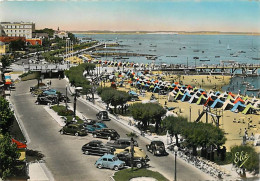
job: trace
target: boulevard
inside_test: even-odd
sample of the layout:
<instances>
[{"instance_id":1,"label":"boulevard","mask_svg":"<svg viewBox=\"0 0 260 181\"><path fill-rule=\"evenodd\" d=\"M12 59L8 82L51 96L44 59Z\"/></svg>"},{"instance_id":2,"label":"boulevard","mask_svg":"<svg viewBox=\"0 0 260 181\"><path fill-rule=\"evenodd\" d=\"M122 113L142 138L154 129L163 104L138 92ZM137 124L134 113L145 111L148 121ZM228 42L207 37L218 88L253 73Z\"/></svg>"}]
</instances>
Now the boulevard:
<instances>
[{"instance_id":1,"label":"boulevard","mask_svg":"<svg viewBox=\"0 0 260 181\"><path fill-rule=\"evenodd\" d=\"M100 156L87 156L81 153L81 149L82 145L94 139L91 134L84 137L79 137L62 135L58 132L61 128L44 109L44 106L34 104L36 97L33 97L29 92L29 87L33 86L38 82L35 80L21 82L16 85L16 91L12 92L11 100L20 119L22 121L31 141L28 145L28 148L39 151L45 155L44 159L48 168L49 168L55 180L109 180L114 171L106 169L97 169L94 165L95 162ZM170 180L173 180L174 176L174 157L170 154L165 157L156 157L146 151L145 146L150 141L140 136L137 139L140 147L145 150L151 160L149 163L151 169L161 173ZM206 180L211 178L209 176L199 170L194 168L181 160L177 159L177 176L178 180ZM78 100L77 103L77 111L78 111L88 118L96 119L97 110L90 106ZM121 137L126 137L126 133L130 132L129 128L125 127L113 120L106 122L107 126L114 129L119 133ZM65 94L66 81L64 80L52 79L52 87ZM72 108L73 101L69 104ZM70 95L70 99L73 100L73 99ZM107 140L101 140L104 142Z\"/></svg>"}]
</instances>

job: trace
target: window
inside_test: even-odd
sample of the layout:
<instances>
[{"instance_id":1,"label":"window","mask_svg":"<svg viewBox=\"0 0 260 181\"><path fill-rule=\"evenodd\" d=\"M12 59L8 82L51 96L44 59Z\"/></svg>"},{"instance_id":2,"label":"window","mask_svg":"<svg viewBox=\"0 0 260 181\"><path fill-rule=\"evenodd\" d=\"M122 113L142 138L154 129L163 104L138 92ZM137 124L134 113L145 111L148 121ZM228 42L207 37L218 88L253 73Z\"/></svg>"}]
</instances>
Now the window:
<instances>
[{"instance_id":1,"label":"window","mask_svg":"<svg viewBox=\"0 0 260 181\"><path fill-rule=\"evenodd\" d=\"M109 158L108 160L109 162L113 162L113 160Z\"/></svg>"},{"instance_id":2,"label":"window","mask_svg":"<svg viewBox=\"0 0 260 181\"><path fill-rule=\"evenodd\" d=\"M103 161L107 161L107 158L103 158Z\"/></svg>"}]
</instances>

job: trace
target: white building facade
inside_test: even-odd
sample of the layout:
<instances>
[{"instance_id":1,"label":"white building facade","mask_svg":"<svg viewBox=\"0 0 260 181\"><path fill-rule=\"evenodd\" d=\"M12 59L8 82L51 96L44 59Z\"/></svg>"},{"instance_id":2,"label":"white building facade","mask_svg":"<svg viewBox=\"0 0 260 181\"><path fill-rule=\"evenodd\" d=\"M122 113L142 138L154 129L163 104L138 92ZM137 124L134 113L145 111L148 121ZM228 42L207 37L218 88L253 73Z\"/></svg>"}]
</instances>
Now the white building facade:
<instances>
[{"instance_id":1,"label":"white building facade","mask_svg":"<svg viewBox=\"0 0 260 181\"><path fill-rule=\"evenodd\" d=\"M2 27L6 35L10 37L25 37L27 39L33 38L35 33L35 23L27 22L1 22L0 24Z\"/></svg>"}]
</instances>

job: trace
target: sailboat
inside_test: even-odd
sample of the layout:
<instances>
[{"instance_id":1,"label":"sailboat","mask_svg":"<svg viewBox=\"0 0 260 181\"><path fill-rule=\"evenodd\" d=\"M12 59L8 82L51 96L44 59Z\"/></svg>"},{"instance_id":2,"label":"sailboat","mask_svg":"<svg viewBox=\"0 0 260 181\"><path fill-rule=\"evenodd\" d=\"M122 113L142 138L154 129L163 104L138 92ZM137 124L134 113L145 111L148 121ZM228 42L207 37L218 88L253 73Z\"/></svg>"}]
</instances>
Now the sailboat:
<instances>
[{"instance_id":1,"label":"sailboat","mask_svg":"<svg viewBox=\"0 0 260 181\"><path fill-rule=\"evenodd\" d=\"M231 50L230 46L229 48L229 43L227 46L227 50Z\"/></svg>"}]
</instances>

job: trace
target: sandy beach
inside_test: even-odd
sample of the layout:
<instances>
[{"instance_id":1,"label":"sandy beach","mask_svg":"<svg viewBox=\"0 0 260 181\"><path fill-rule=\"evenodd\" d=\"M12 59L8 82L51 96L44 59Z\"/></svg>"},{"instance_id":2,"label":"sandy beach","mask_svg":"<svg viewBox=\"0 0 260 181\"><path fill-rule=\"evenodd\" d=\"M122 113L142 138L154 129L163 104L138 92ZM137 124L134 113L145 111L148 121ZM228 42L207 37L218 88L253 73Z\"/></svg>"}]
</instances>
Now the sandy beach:
<instances>
[{"instance_id":1,"label":"sandy beach","mask_svg":"<svg viewBox=\"0 0 260 181\"><path fill-rule=\"evenodd\" d=\"M232 112L229 110L225 110L227 111L223 111L223 115L220 119L220 128L224 130L227 140L225 144L227 151L230 151L230 148L235 145L240 145L242 142L242 136L244 136L244 129L247 128L249 137L253 132L253 134L260 133L260 120L259 115L251 114L242 114L241 112L237 113ZM183 84L195 86L201 88L208 90L213 90L216 86L216 90L221 90L222 86L229 84L231 77L229 76L218 76L196 75L183 75L179 76L175 75L169 75L164 77L164 80L171 82L176 81L182 82ZM176 107L173 111L175 114L187 117L189 121L195 121L203 110L203 105L191 104L187 102L183 102L179 100L176 102L168 102L168 95L162 95L154 94L160 104L164 106L166 102L168 107ZM118 87L118 90L128 91L131 90L136 91L139 95L139 90L133 87L125 81L126 83L125 87ZM152 93L147 91L144 96L139 96L140 100L150 100ZM208 119L208 123L212 123L214 121L209 114ZM206 122L206 115L205 113L201 120L202 122ZM221 116L223 110L219 109ZM106 86L110 86L110 83L106 83ZM260 148L258 146L257 151L260 152ZM255 127L250 127L250 125L255 125ZM161 72L153 72L157 74ZM135 103L133 102L129 102L129 104ZM253 144L250 141L249 144ZM137 102L141 101L136 101Z\"/></svg>"}]
</instances>

